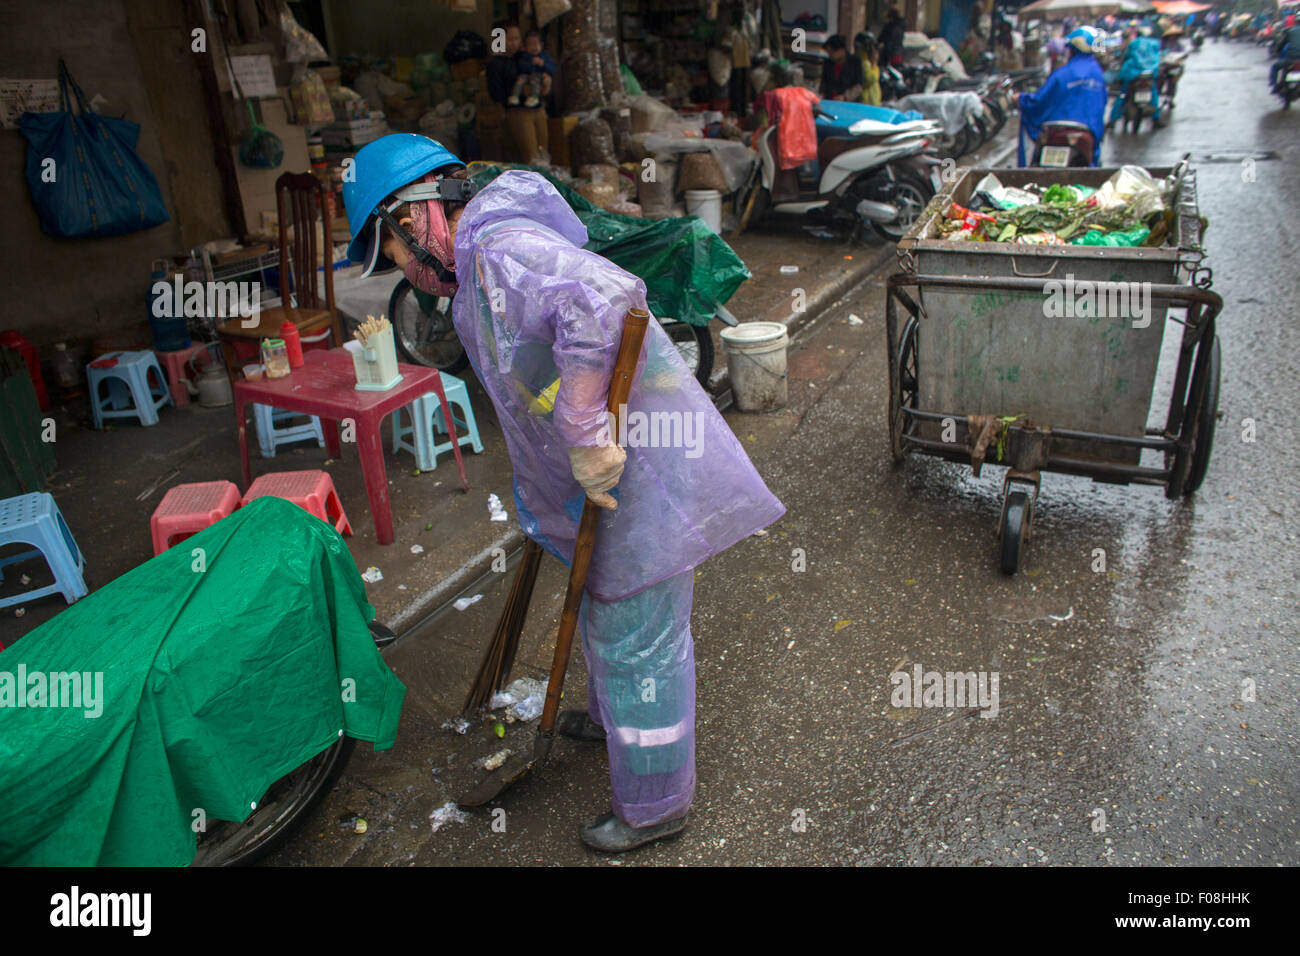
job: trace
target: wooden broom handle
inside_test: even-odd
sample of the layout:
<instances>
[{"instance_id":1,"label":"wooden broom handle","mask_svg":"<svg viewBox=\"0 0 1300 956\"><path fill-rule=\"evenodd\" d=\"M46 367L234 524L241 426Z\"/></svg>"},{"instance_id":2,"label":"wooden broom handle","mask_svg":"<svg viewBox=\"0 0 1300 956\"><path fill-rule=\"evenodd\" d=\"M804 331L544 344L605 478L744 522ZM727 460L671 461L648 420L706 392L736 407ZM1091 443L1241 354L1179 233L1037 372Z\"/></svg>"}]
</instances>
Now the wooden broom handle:
<instances>
[{"instance_id":1,"label":"wooden broom handle","mask_svg":"<svg viewBox=\"0 0 1300 956\"><path fill-rule=\"evenodd\" d=\"M544 735L552 734L557 720L562 690L591 558L602 508L585 498L577 535L569 579L539 731ZM650 317L646 310L632 308L627 312L608 394L607 410L614 416L615 432L612 440L617 441L620 414L627 402Z\"/></svg>"}]
</instances>

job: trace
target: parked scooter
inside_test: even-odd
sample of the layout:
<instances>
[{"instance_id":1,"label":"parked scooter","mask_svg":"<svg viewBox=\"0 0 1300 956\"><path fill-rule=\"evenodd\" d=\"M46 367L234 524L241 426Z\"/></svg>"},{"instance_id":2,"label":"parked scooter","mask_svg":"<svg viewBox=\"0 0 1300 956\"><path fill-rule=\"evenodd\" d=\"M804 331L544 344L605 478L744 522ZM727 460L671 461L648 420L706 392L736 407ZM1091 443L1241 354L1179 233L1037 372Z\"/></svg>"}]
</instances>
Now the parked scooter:
<instances>
[{"instance_id":1,"label":"parked scooter","mask_svg":"<svg viewBox=\"0 0 1300 956\"><path fill-rule=\"evenodd\" d=\"M923 120L890 123L883 118L896 111L854 103L824 100L815 111L818 142L818 157L795 169L779 170L775 157L775 126L763 130L758 139L759 173L748 192L737 234L769 212L812 216L823 222L850 226L855 236L867 224L892 242L901 238L942 184L938 171L943 161L928 147L939 132L938 124Z\"/></svg>"},{"instance_id":2,"label":"parked scooter","mask_svg":"<svg viewBox=\"0 0 1300 956\"><path fill-rule=\"evenodd\" d=\"M1050 121L1043 123L1036 141L1030 166L1051 168L1092 167L1096 144L1092 132L1086 124L1072 121Z\"/></svg>"}]
</instances>

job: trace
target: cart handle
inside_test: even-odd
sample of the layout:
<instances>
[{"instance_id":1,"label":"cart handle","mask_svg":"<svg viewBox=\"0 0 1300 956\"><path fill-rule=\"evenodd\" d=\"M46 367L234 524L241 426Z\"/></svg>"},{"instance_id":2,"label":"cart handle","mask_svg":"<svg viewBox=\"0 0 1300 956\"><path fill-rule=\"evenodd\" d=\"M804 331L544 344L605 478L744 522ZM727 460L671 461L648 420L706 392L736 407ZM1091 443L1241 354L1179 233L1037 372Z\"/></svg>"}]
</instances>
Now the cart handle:
<instances>
[{"instance_id":1,"label":"cart handle","mask_svg":"<svg viewBox=\"0 0 1300 956\"><path fill-rule=\"evenodd\" d=\"M1050 267L1044 272L1039 273L1025 272L1021 271L1017 265L1015 257L1012 255L1011 260L1012 270L1015 275L1020 277L1037 278L1042 278L1052 274L1061 261L1058 259L1054 259Z\"/></svg>"}]
</instances>

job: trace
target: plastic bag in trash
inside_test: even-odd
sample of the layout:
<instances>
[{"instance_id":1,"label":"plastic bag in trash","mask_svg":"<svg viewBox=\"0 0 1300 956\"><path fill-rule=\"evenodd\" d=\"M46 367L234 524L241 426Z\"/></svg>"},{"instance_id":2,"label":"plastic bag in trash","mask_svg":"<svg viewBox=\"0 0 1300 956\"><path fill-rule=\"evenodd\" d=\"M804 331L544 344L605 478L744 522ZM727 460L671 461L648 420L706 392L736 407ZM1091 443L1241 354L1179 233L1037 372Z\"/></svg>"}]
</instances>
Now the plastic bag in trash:
<instances>
[{"instance_id":1,"label":"plastic bag in trash","mask_svg":"<svg viewBox=\"0 0 1300 956\"><path fill-rule=\"evenodd\" d=\"M1105 233L1099 230L1090 230L1073 240L1071 244L1089 246L1126 247L1138 247L1148 238L1150 231L1147 227L1141 225L1131 230Z\"/></svg>"},{"instance_id":2,"label":"plastic bag in trash","mask_svg":"<svg viewBox=\"0 0 1300 956\"><path fill-rule=\"evenodd\" d=\"M1152 213L1163 210L1166 185L1153 177L1143 167L1128 165L1122 167L1099 188L1096 194L1097 205L1104 210L1126 205L1135 220L1143 220Z\"/></svg>"},{"instance_id":3,"label":"plastic bag in trash","mask_svg":"<svg viewBox=\"0 0 1300 956\"><path fill-rule=\"evenodd\" d=\"M1004 186L994 173L987 173L975 187L975 197L984 199L992 206L1003 209L1010 209L1038 203L1039 197L1030 191Z\"/></svg>"}]
</instances>

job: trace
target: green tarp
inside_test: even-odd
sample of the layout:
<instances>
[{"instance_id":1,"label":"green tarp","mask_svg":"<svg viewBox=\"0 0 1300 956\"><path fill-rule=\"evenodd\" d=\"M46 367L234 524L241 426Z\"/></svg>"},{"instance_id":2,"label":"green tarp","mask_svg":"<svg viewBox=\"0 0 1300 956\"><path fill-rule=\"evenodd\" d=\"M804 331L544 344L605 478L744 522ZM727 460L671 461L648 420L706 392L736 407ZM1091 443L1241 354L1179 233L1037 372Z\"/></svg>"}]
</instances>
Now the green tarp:
<instances>
[{"instance_id":1,"label":"green tarp","mask_svg":"<svg viewBox=\"0 0 1300 956\"><path fill-rule=\"evenodd\" d=\"M393 746L405 688L385 664L366 626L374 615L355 565L337 531L284 499L258 498L233 515L118 578L0 652L0 865L186 865L194 857L196 809L209 819L243 820L273 782L333 744L342 732L383 749Z\"/></svg>"},{"instance_id":2,"label":"green tarp","mask_svg":"<svg viewBox=\"0 0 1300 956\"><path fill-rule=\"evenodd\" d=\"M646 283L649 309L656 317L677 319L694 325L707 325L719 304L725 304L751 274L736 253L698 217L691 216L652 220L615 214L601 209L572 188L555 179L538 167L524 166L545 176L557 189L588 230L589 240L584 248L599 253ZM491 165L475 168L471 177L481 188L506 169Z\"/></svg>"}]
</instances>

